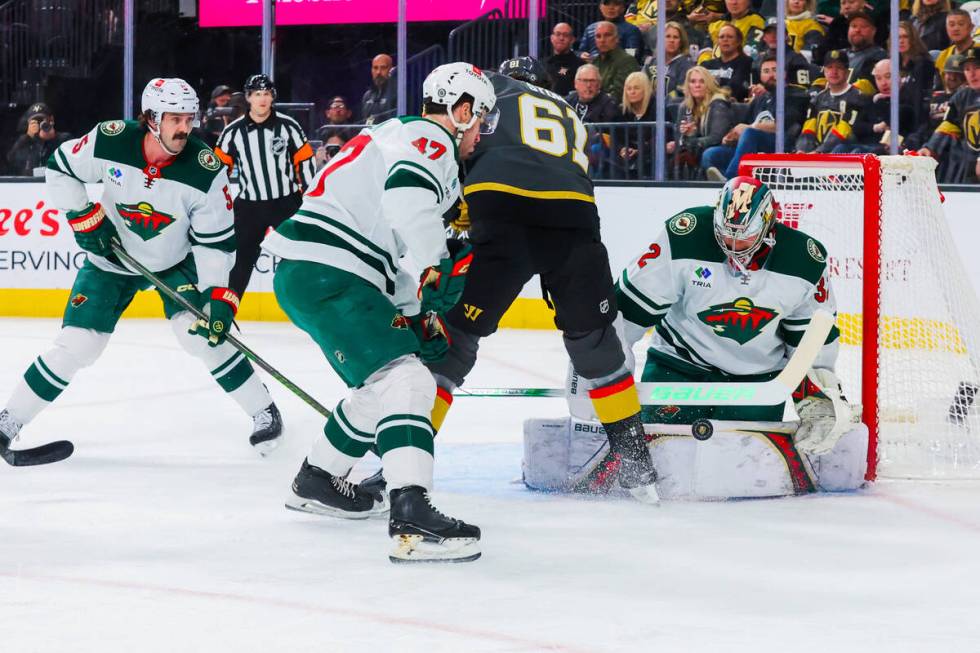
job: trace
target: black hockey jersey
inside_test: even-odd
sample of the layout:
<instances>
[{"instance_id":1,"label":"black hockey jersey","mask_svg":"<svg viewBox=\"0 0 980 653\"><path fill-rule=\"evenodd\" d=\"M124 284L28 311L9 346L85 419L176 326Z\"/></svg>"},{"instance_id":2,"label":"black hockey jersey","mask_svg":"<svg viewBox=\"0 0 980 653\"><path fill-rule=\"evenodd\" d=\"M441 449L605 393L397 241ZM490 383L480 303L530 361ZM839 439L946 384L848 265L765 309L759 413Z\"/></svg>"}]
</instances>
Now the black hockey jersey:
<instances>
[{"instance_id":1,"label":"black hockey jersey","mask_svg":"<svg viewBox=\"0 0 980 653\"><path fill-rule=\"evenodd\" d=\"M545 200L575 200L594 203L593 185L588 175L588 160L585 152L588 132L574 109L561 97L547 90L501 75L487 73L493 83L497 98L496 107L500 114L494 132L483 135L466 167L464 195L485 191L495 191Z\"/></svg>"},{"instance_id":2,"label":"black hockey jersey","mask_svg":"<svg viewBox=\"0 0 980 653\"><path fill-rule=\"evenodd\" d=\"M863 142L871 133L866 109L869 98L854 86L850 86L846 91L838 95L833 95L828 88L822 91L813 99L796 146L797 150L805 152L830 153L835 146L848 142Z\"/></svg>"},{"instance_id":3,"label":"black hockey jersey","mask_svg":"<svg viewBox=\"0 0 980 653\"><path fill-rule=\"evenodd\" d=\"M946 139L952 138L961 141L966 150L975 154L980 154L980 91L964 86L955 93L950 100L944 118L926 144L928 148L934 152L941 152L947 143Z\"/></svg>"}]
</instances>

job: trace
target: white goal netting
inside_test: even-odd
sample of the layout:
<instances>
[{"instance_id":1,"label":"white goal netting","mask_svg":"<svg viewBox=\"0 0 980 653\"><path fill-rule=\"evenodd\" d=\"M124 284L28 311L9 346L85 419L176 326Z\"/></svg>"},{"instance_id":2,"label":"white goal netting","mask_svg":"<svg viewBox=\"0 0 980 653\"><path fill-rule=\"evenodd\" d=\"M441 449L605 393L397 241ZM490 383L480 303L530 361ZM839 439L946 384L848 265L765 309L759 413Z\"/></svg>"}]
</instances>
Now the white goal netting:
<instances>
[{"instance_id":1,"label":"white goal netting","mask_svg":"<svg viewBox=\"0 0 980 653\"><path fill-rule=\"evenodd\" d=\"M874 157L821 158L790 156L753 165L752 174L769 185L782 208L782 221L819 239L828 248L831 283L837 299L841 347L837 370L851 403L864 403L866 417L872 414L867 405L870 400L877 404L878 430L878 476L920 478L980 478L980 409L980 318L980 303L955 247L943 211L934 173L935 161L926 157L879 156L881 184L875 184ZM876 378L862 378L862 357L875 354L864 347L862 329L865 319L875 320L873 309L864 310L865 284L879 306L877 362L871 359ZM881 232L878 279L866 278L865 238L876 238L876 220L880 217Z\"/></svg>"}]
</instances>

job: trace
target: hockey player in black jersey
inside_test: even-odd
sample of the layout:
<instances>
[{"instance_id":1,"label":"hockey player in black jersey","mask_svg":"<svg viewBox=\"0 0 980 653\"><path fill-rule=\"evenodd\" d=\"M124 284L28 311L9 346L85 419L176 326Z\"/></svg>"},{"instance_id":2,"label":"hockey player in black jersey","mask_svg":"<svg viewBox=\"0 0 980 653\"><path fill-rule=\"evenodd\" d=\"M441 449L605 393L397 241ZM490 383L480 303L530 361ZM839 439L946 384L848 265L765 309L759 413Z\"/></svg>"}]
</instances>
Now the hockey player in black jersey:
<instances>
[{"instance_id":1,"label":"hockey player in black jersey","mask_svg":"<svg viewBox=\"0 0 980 653\"><path fill-rule=\"evenodd\" d=\"M608 434L613 459L612 468L619 483L641 501L656 504L655 474L644 439L638 396L620 344L612 325L617 309L607 252L599 237L599 220L585 153L586 129L571 106L547 88L547 73L542 65L528 56L503 62L498 75L491 75L498 102L499 118L493 133L483 135L466 170L464 194L471 223L470 236L474 256L460 302L445 316L452 344L444 360L428 364L439 386L431 423L438 430L452 402L452 390L461 385L476 361L480 339L495 332L501 318L528 280L537 273L556 312L555 320L576 371L590 381L590 398Z\"/></svg>"}]
</instances>

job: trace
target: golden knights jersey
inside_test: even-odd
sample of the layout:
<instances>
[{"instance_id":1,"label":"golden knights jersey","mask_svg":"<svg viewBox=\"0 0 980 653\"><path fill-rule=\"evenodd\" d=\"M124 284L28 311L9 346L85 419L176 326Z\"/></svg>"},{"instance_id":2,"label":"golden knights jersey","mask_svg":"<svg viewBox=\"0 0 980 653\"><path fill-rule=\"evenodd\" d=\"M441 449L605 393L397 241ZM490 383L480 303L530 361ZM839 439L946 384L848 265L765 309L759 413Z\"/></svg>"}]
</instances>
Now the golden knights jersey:
<instances>
[{"instance_id":1,"label":"golden knights jersey","mask_svg":"<svg viewBox=\"0 0 980 653\"><path fill-rule=\"evenodd\" d=\"M868 98L854 86L850 86L842 93L834 96L828 88L821 91L812 101L795 148L806 152L829 153L835 146L850 142L859 142L870 133L870 125L867 125L867 108Z\"/></svg>"},{"instance_id":2,"label":"golden knights jersey","mask_svg":"<svg viewBox=\"0 0 980 653\"><path fill-rule=\"evenodd\" d=\"M835 300L829 282L826 251L820 243L804 233L777 223L772 234L776 242L770 251L758 253L747 276L735 270L715 240L712 221L713 207L703 206L690 209L669 219L663 231L623 272L617 282L617 300L626 324L627 346L631 346L650 327L656 327L650 346L651 355L666 359L676 368L693 372L719 371L733 375L755 375L779 370L800 340L817 308L836 314ZM837 354L838 330L834 327L814 367L832 368Z\"/></svg>"},{"instance_id":3,"label":"golden knights jersey","mask_svg":"<svg viewBox=\"0 0 980 653\"><path fill-rule=\"evenodd\" d=\"M941 151L942 140L948 137L961 141L968 152L976 154L980 153L980 91L964 86L955 93L950 100L942 123L938 126L926 145L934 152Z\"/></svg>"},{"instance_id":4,"label":"golden knights jersey","mask_svg":"<svg viewBox=\"0 0 980 653\"><path fill-rule=\"evenodd\" d=\"M55 205L63 211L76 211L88 205L85 183L103 183L103 193L100 201L108 218L116 228L125 251L152 271L161 271L180 264L193 249L200 287L225 287L235 259L235 236L232 206L226 169L208 146L191 135L183 151L167 165L151 166L143 157L143 140L148 131L137 122L116 120L101 123L80 138L65 142L49 158L46 173L47 189ZM104 258L89 253L88 258L97 268L116 273L133 274Z\"/></svg>"},{"instance_id":5,"label":"golden knights jersey","mask_svg":"<svg viewBox=\"0 0 980 653\"><path fill-rule=\"evenodd\" d=\"M402 269L399 260L408 253L412 260L406 267L420 269L436 264L447 255L442 215L454 205L459 196L458 155L455 139L440 124L418 117L400 117L363 130L348 142L314 178L299 210L263 241L262 248L285 259L312 261L347 271L363 278L393 298L399 306L410 305L414 300L419 278Z\"/></svg>"},{"instance_id":6,"label":"golden knights jersey","mask_svg":"<svg viewBox=\"0 0 980 653\"><path fill-rule=\"evenodd\" d=\"M464 195L485 191L495 191L545 200L575 200L594 203L593 184L587 173L588 161L585 151L588 134L578 114L564 99L549 91L502 75L488 73L497 96L496 109L500 114L494 133L483 135L466 167Z\"/></svg>"}]
</instances>

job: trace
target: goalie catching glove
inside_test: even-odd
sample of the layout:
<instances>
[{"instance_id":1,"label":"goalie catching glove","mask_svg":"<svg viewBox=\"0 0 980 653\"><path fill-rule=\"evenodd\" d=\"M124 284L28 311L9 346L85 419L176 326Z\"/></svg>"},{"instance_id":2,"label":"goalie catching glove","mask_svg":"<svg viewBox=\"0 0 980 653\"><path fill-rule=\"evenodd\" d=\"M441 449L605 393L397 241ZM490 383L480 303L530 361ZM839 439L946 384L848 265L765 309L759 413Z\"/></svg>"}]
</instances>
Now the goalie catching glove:
<instances>
[{"instance_id":1,"label":"goalie catching glove","mask_svg":"<svg viewBox=\"0 0 980 653\"><path fill-rule=\"evenodd\" d=\"M229 288L213 287L206 291L205 296L209 298L209 305L204 309L209 319L200 318L190 327L189 332L207 338L211 347L215 347L223 343L239 307L240 300L236 293Z\"/></svg>"},{"instance_id":2,"label":"goalie catching glove","mask_svg":"<svg viewBox=\"0 0 980 653\"><path fill-rule=\"evenodd\" d=\"M83 250L102 257L106 257L112 254L111 241L117 236L117 232L113 224L106 217L105 211L99 202L94 202L79 211L67 211L68 224L72 229L76 241Z\"/></svg>"},{"instance_id":3,"label":"goalie catching glove","mask_svg":"<svg viewBox=\"0 0 980 653\"><path fill-rule=\"evenodd\" d=\"M421 275L421 281L417 296L421 302L421 313L426 314L432 312L444 314L458 302L462 294L465 283L466 275L472 262L472 248L468 245L463 247L453 256L442 259L437 265L426 268Z\"/></svg>"},{"instance_id":4,"label":"goalie catching glove","mask_svg":"<svg viewBox=\"0 0 980 653\"><path fill-rule=\"evenodd\" d=\"M856 421L854 412L844 397L840 381L832 371L825 369L811 369L801 384L800 388L794 395L795 407L801 421L794 438L797 451L811 455L822 455L831 451L842 436L848 431Z\"/></svg>"}]
</instances>

